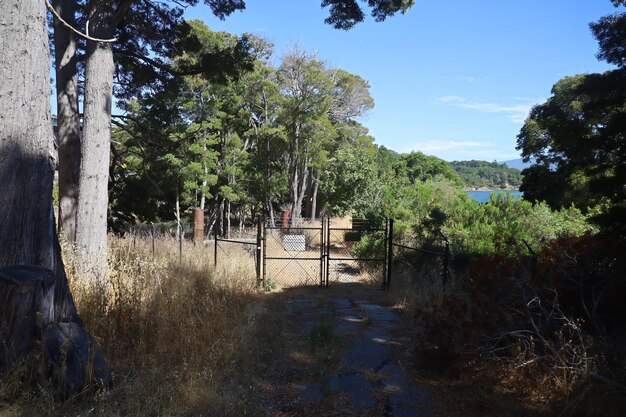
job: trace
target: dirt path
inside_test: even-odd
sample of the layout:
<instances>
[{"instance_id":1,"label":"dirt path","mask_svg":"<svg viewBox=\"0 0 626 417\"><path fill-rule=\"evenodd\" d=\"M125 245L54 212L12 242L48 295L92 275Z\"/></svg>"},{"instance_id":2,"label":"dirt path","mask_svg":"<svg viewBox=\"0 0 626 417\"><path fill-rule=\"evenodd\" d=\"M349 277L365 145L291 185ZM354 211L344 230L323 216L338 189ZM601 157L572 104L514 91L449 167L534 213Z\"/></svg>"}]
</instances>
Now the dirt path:
<instances>
[{"instance_id":1,"label":"dirt path","mask_svg":"<svg viewBox=\"0 0 626 417\"><path fill-rule=\"evenodd\" d=\"M397 353L408 340L402 337L399 317L393 309L372 303L365 299L340 296L319 297L300 295L287 297L284 328L286 339L285 353L273 365L269 374L259 384L258 393L261 399L261 405L267 416L277 417L296 416L340 416L432 417L445 415L432 410L442 410L441 404L436 404L429 392L420 388L411 381L398 359Z\"/></svg>"}]
</instances>

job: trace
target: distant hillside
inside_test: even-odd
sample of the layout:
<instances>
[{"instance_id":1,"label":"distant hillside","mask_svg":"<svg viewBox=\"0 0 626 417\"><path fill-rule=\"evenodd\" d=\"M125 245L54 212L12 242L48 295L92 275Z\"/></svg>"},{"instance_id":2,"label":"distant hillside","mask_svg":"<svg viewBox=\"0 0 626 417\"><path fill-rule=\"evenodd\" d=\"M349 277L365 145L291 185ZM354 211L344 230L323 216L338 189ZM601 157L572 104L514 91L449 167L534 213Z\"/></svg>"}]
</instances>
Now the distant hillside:
<instances>
[{"instance_id":1,"label":"distant hillside","mask_svg":"<svg viewBox=\"0 0 626 417\"><path fill-rule=\"evenodd\" d=\"M522 177L519 169L511 168L505 163L472 160L470 161L454 161L450 163L454 169L465 183L468 188L478 189L482 188L491 189L517 189L521 183Z\"/></svg>"},{"instance_id":2,"label":"distant hillside","mask_svg":"<svg viewBox=\"0 0 626 417\"><path fill-rule=\"evenodd\" d=\"M518 159L510 160L502 162L502 163L507 165L510 168L514 168L520 170L520 171L532 165L533 161L526 163L520 158Z\"/></svg>"}]
</instances>

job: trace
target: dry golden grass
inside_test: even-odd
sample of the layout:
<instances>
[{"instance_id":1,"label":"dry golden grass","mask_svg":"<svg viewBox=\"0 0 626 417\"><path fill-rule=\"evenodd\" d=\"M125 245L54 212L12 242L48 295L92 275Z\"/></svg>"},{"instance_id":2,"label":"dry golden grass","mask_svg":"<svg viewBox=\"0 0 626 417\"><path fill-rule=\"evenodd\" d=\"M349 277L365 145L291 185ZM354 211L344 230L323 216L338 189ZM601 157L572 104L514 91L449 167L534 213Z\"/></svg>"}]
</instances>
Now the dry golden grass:
<instances>
[{"instance_id":1,"label":"dry golden grass","mask_svg":"<svg viewBox=\"0 0 626 417\"><path fill-rule=\"evenodd\" d=\"M19 369L0 383L0 415L171 416L230 416L259 415L252 398L251 379L266 366L280 338L280 326L272 326L272 314L277 314L257 292L253 260L247 252L220 258L219 269L214 269L212 249L185 243L182 260L179 259L177 242L165 238L157 241L153 258L151 240L110 237L109 278L106 287L99 287L81 280L74 274L69 254L65 256L71 288L81 317L102 348L114 374L114 385L111 391L87 394L61 403L29 387Z\"/></svg>"}]
</instances>

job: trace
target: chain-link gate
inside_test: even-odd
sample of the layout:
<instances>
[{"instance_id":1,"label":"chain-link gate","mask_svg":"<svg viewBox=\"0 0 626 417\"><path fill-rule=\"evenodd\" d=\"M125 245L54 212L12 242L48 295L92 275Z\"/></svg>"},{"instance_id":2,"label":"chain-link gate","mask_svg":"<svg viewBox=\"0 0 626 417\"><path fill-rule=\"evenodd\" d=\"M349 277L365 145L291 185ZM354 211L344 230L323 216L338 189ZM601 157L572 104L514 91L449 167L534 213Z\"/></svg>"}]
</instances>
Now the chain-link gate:
<instances>
[{"instance_id":1,"label":"chain-link gate","mask_svg":"<svg viewBox=\"0 0 626 417\"><path fill-rule=\"evenodd\" d=\"M327 287L333 283L370 282L379 285L384 288L386 287L388 260L387 256L388 252L387 248L389 244L388 222L385 222L385 226L381 227L361 219L352 219L350 227L346 227L328 218L326 224L327 236L325 240L326 248L326 271L325 283ZM358 245L364 239L368 239L367 245Z\"/></svg>"},{"instance_id":2,"label":"chain-link gate","mask_svg":"<svg viewBox=\"0 0 626 417\"><path fill-rule=\"evenodd\" d=\"M377 227L363 220L353 219L347 225L345 220L334 220L324 218L314 221L301 220L296 222L282 220L279 225L265 224L262 238L263 252L262 280L266 288L317 285L327 287L333 283L373 282L385 288L387 284L388 255L389 240L391 236L388 232L388 223L383 227ZM363 239L369 239L366 251L359 248L358 243Z\"/></svg>"},{"instance_id":3,"label":"chain-link gate","mask_svg":"<svg viewBox=\"0 0 626 417\"><path fill-rule=\"evenodd\" d=\"M323 267L322 263L324 247L323 242L324 232L321 221L308 221L303 219L296 222L282 222L278 227L265 223L263 238L263 281L266 288L275 286L286 287L321 284Z\"/></svg>"}]
</instances>

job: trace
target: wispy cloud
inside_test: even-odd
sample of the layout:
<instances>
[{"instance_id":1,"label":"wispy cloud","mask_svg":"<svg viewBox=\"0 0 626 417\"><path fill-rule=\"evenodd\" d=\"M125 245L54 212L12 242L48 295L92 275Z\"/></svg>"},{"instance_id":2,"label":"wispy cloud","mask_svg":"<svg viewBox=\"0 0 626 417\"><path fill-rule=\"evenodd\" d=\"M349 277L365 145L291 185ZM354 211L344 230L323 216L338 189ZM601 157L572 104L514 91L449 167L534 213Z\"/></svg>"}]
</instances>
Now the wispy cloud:
<instances>
[{"instance_id":1,"label":"wispy cloud","mask_svg":"<svg viewBox=\"0 0 626 417\"><path fill-rule=\"evenodd\" d=\"M477 80L476 77L472 76L462 76L457 78L457 81L467 82L468 83L472 83L476 81Z\"/></svg>"},{"instance_id":2,"label":"wispy cloud","mask_svg":"<svg viewBox=\"0 0 626 417\"><path fill-rule=\"evenodd\" d=\"M473 101L459 96L450 95L448 96L441 96L437 99L442 103L462 108L489 113L500 113L505 115L510 120L515 123L523 123L533 105L536 101L529 100L523 103L511 105L505 105L497 103ZM519 96L514 100L520 101Z\"/></svg>"},{"instance_id":3,"label":"wispy cloud","mask_svg":"<svg viewBox=\"0 0 626 417\"><path fill-rule=\"evenodd\" d=\"M488 147L492 145L492 143L487 141L456 141L428 140L414 143L410 150L416 150L427 153L429 152L448 151L455 151Z\"/></svg>"}]
</instances>

